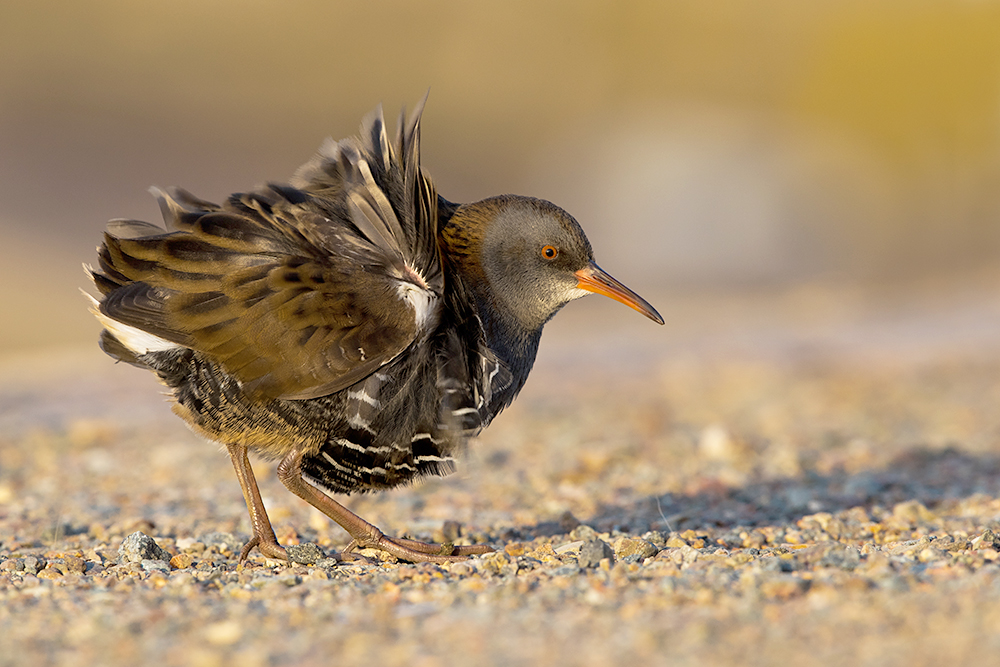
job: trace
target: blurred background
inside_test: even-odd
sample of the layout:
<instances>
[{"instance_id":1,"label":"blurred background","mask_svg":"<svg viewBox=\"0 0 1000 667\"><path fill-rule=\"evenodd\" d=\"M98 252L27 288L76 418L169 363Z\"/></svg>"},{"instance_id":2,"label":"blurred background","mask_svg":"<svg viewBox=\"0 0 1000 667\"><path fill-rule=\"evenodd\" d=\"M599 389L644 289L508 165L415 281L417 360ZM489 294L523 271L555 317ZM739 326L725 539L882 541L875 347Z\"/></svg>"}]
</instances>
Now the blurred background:
<instances>
[{"instance_id":1,"label":"blurred background","mask_svg":"<svg viewBox=\"0 0 1000 667\"><path fill-rule=\"evenodd\" d=\"M463 202L509 191L551 199L574 214L589 233L601 265L655 303L674 329L718 311L766 314L778 301L796 312L825 313L850 302L872 317L896 307L912 336L927 331L979 341L1000 338L1000 2L939 0L692 0L471 3L450 1L284 2L261 0L7 2L0 28L0 279L0 356L70 345L93 345L98 329L77 290L108 218L159 219L147 187L179 185L210 201L270 180L285 180L328 137L353 135L363 115L382 102L389 117L431 91L423 123L424 163L444 197ZM626 319L609 305L599 317Z\"/></svg>"}]
</instances>

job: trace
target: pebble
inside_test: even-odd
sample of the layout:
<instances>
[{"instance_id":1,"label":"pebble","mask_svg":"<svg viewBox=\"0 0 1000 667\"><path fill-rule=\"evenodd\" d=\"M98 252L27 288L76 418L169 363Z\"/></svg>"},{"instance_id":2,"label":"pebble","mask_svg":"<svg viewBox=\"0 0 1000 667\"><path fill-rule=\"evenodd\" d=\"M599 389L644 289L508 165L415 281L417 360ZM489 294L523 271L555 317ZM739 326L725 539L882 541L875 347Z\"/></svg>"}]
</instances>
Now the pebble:
<instances>
[{"instance_id":1,"label":"pebble","mask_svg":"<svg viewBox=\"0 0 1000 667\"><path fill-rule=\"evenodd\" d=\"M45 565L44 561L34 556L28 556L21 559L24 571L33 574L38 573Z\"/></svg>"},{"instance_id":2,"label":"pebble","mask_svg":"<svg viewBox=\"0 0 1000 667\"><path fill-rule=\"evenodd\" d=\"M325 555L316 544L310 543L303 543L294 545L286 545L285 550L291 562L301 564L311 565L325 559Z\"/></svg>"},{"instance_id":3,"label":"pebble","mask_svg":"<svg viewBox=\"0 0 1000 667\"><path fill-rule=\"evenodd\" d=\"M584 541L579 549L578 558L578 563L580 567L587 568L594 568L599 566L602 560L607 559L612 562L615 555L614 551L608 543L600 539L595 538Z\"/></svg>"},{"instance_id":4,"label":"pebble","mask_svg":"<svg viewBox=\"0 0 1000 667\"><path fill-rule=\"evenodd\" d=\"M125 538L119 549L117 562L120 564L140 562L146 560L170 561L171 557L170 553L163 549L150 537L140 531L136 531Z\"/></svg>"},{"instance_id":5,"label":"pebble","mask_svg":"<svg viewBox=\"0 0 1000 667\"><path fill-rule=\"evenodd\" d=\"M147 572L152 572L156 571L167 572L171 571L169 561L158 559L142 559L140 562L142 569Z\"/></svg>"},{"instance_id":6,"label":"pebble","mask_svg":"<svg viewBox=\"0 0 1000 667\"><path fill-rule=\"evenodd\" d=\"M589 541L597 538L598 534L596 530L590 526L581 524L572 530L569 535L571 540L576 541Z\"/></svg>"},{"instance_id":7,"label":"pebble","mask_svg":"<svg viewBox=\"0 0 1000 667\"><path fill-rule=\"evenodd\" d=\"M83 574L86 570L86 563L83 558L72 556L67 556L63 559L64 561L67 574L68 573Z\"/></svg>"},{"instance_id":8,"label":"pebble","mask_svg":"<svg viewBox=\"0 0 1000 667\"><path fill-rule=\"evenodd\" d=\"M189 553L181 553L172 557L169 562L172 567L179 569L183 569L191 566L193 562L193 556Z\"/></svg>"},{"instance_id":9,"label":"pebble","mask_svg":"<svg viewBox=\"0 0 1000 667\"><path fill-rule=\"evenodd\" d=\"M971 548L975 550L986 549L993 549L1000 544L1000 540L994 532L993 530L988 529L970 541Z\"/></svg>"},{"instance_id":10,"label":"pebble","mask_svg":"<svg viewBox=\"0 0 1000 667\"><path fill-rule=\"evenodd\" d=\"M575 540L563 544L555 548L555 553L560 555L579 551L584 542L581 540Z\"/></svg>"},{"instance_id":11,"label":"pebble","mask_svg":"<svg viewBox=\"0 0 1000 667\"><path fill-rule=\"evenodd\" d=\"M630 558L637 560L642 560L656 555L659 550L655 545L644 539L621 537L615 541L613 548L614 554L617 559L622 560Z\"/></svg>"},{"instance_id":12,"label":"pebble","mask_svg":"<svg viewBox=\"0 0 1000 667\"><path fill-rule=\"evenodd\" d=\"M485 572L496 575L505 576L511 576L517 573L519 567L517 559L510 556L505 551L497 551L481 556L480 561Z\"/></svg>"}]
</instances>

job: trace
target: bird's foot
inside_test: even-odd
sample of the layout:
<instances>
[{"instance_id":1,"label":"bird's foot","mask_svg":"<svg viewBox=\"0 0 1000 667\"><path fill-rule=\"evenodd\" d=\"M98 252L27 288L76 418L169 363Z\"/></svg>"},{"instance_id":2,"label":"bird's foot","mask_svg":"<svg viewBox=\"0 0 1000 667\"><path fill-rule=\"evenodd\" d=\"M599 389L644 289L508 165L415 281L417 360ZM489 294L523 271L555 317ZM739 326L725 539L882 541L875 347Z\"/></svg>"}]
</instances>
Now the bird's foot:
<instances>
[{"instance_id":1,"label":"bird's foot","mask_svg":"<svg viewBox=\"0 0 1000 667\"><path fill-rule=\"evenodd\" d=\"M340 554L345 560L352 559L358 555L354 553L355 549L362 548L371 548L384 551L401 560L416 563L425 562L444 563L464 560L473 555L493 552L492 548L487 545L463 545L457 546L450 543L426 543L404 538L391 538L383 534L379 534L354 539Z\"/></svg>"},{"instance_id":2,"label":"bird's foot","mask_svg":"<svg viewBox=\"0 0 1000 667\"><path fill-rule=\"evenodd\" d=\"M276 540L272 534L269 539L263 538L259 535L255 535L242 547L239 559L239 566L241 567L252 549L256 547L261 554L267 558L284 561L288 561L289 558L285 550Z\"/></svg>"}]
</instances>

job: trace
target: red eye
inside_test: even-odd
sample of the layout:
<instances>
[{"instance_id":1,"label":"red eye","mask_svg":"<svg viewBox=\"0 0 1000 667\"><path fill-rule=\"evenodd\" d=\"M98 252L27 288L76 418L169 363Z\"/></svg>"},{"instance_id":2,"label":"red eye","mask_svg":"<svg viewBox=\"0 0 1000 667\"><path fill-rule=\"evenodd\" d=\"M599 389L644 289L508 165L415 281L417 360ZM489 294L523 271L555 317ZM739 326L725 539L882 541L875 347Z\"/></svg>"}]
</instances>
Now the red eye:
<instances>
[{"instance_id":1,"label":"red eye","mask_svg":"<svg viewBox=\"0 0 1000 667\"><path fill-rule=\"evenodd\" d=\"M555 259L558 255L558 249L551 245L547 245L542 248L542 256L546 259L550 260Z\"/></svg>"}]
</instances>

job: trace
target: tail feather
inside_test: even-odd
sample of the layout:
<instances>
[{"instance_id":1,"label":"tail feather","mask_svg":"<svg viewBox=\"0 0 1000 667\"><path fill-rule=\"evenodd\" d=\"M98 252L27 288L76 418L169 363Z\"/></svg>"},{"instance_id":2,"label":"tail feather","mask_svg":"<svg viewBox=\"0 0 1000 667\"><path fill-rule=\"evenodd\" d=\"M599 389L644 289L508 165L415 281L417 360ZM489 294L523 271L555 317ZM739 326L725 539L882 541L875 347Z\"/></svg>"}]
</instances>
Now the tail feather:
<instances>
[{"instance_id":1,"label":"tail feather","mask_svg":"<svg viewBox=\"0 0 1000 667\"><path fill-rule=\"evenodd\" d=\"M104 353L118 361L124 362L137 367L144 368L148 368L148 365L139 360L135 353L128 348L109 331L105 329L101 331L99 339L99 346Z\"/></svg>"},{"instance_id":2,"label":"tail feather","mask_svg":"<svg viewBox=\"0 0 1000 667\"><path fill-rule=\"evenodd\" d=\"M150 191L157 199L160 207L162 216L168 229L172 231L185 231L190 229L203 215L220 210L221 206L198 198L182 188L175 187L164 190L153 186Z\"/></svg>"},{"instance_id":3,"label":"tail feather","mask_svg":"<svg viewBox=\"0 0 1000 667\"><path fill-rule=\"evenodd\" d=\"M164 229L156 225L144 221L127 219L112 219L107 225L107 232L111 235L117 238L130 239L162 235L166 233Z\"/></svg>"},{"instance_id":4,"label":"tail feather","mask_svg":"<svg viewBox=\"0 0 1000 667\"><path fill-rule=\"evenodd\" d=\"M104 327L100 340L101 348L109 355L119 360L136 365L144 365L136 358L153 351L162 351L176 349L178 345L145 331L118 321L114 319L102 311L102 303L85 291L80 290L90 303L90 311Z\"/></svg>"}]
</instances>

